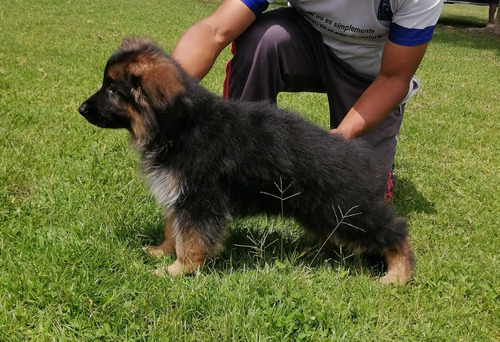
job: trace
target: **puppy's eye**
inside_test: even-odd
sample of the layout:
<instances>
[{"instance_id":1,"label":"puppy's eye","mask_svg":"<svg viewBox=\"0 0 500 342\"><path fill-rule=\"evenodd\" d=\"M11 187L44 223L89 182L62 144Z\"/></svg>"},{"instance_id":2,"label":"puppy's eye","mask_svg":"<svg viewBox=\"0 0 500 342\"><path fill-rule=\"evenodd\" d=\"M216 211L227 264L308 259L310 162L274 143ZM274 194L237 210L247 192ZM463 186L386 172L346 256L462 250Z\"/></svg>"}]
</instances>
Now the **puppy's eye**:
<instances>
[{"instance_id":1,"label":"puppy's eye","mask_svg":"<svg viewBox=\"0 0 500 342\"><path fill-rule=\"evenodd\" d=\"M118 90L117 91L116 85L115 87L112 83L108 88L107 90L108 94L109 95L113 95L117 94Z\"/></svg>"}]
</instances>

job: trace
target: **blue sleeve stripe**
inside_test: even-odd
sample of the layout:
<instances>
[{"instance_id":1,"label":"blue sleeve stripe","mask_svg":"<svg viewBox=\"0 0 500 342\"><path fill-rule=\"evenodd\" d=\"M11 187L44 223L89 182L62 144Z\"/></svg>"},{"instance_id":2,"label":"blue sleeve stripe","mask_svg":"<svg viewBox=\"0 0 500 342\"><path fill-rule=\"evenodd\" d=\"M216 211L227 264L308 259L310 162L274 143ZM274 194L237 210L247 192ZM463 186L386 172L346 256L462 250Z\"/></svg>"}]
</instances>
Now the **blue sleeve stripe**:
<instances>
[{"instance_id":1,"label":"blue sleeve stripe","mask_svg":"<svg viewBox=\"0 0 500 342\"><path fill-rule=\"evenodd\" d=\"M248 6L251 11L257 16L258 16L267 9L269 4L267 0L241 0L244 4Z\"/></svg>"},{"instance_id":2,"label":"blue sleeve stripe","mask_svg":"<svg viewBox=\"0 0 500 342\"><path fill-rule=\"evenodd\" d=\"M411 29L400 26L394 23L391 23L389 34L389 40L394 43L405 46L413 46L426 43L430 41L432 37L434 29L434 26L430 26L423 29Z\"/></svg>"}]
</instances>

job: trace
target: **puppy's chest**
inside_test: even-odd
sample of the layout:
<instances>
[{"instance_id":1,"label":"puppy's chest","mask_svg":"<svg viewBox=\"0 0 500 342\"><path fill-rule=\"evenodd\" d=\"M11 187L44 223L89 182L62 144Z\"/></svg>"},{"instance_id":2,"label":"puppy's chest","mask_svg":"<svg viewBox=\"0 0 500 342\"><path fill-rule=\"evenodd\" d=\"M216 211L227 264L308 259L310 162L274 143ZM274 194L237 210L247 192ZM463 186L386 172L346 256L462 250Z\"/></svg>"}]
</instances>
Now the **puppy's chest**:
<instances>
[{"instance_id":1,"label":"puppy's chest","mask_svg":"<svg viewBox=\"0 0 500 342\"><path fill-rule=\"evenodd\" d=\"M168 168L156 167L151 167L145 166L144 170L153 195L158 203L163 207L167 214L172 212L175 204L183 192L180 179L175 171Z\"/></svg>"}]
</instances>

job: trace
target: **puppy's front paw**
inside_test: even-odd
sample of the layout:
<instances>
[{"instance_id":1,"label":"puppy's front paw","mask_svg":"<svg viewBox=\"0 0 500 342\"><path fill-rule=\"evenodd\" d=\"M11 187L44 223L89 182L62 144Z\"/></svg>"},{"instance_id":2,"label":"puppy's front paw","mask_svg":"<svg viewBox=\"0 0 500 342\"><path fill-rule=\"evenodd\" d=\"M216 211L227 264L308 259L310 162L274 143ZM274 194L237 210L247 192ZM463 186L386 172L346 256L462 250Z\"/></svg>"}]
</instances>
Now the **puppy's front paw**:
<instances>
[{"instance_id":1,"label":"puppy's front paw","mask_svg":"<svg viewBox=\"0 0 500 342\"><path fill-rule=\"evenodd\" d=\"M180 275L185 274L185 268L183 264L180 261L176 260L173 264L167 267L162 266L157 268L154 273L158 276L164 276L168 274L169 275L173 277L179 276Z\"/></svg>"},{"instance_id":2,"label":"puppy's front paw","mask_svg":"<svg viewBox=\"0 0 500 342\"><path fill-rule=\"evenodd\" d=\"M166 267L158 267L155 271L155 275L158 276L165 276L166 272L167 272Z\"/></svg>"},{"instance_id":3,"label":"puppy's front paw","mask_svg":"<svg viewBox=\"0 0 500 342\"><path fill-rule=\"evenodd\" d=\"M177 276L184 274L186 274L186 270L187 271L183 264L177 259L172 265L168 266L167 270L170 275L174 277Z\"/></svg>"},{"instance_id":4,"label":"puppy's front paw","mask_svg":"<svg viewBox=\"0 0 500 342\"><path fill-rule=\"evenodd\" d=\"M204 263L192 263L184 264L177 259L173 264L167 267L158 267L155 271L156 276L163 276L168 273L171 277L176 277L180 275L190 275L195 273L200 270Z\"/></svg>"}]
</instances>

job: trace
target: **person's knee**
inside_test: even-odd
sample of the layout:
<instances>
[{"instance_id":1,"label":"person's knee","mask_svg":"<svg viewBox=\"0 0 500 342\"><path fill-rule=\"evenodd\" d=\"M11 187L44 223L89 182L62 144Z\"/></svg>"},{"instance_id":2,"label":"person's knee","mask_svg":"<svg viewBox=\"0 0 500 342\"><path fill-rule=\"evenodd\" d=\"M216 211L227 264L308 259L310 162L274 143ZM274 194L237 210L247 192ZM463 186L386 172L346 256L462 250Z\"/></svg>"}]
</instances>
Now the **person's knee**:
<instances>
[{"instance_id":1,"label":"person's knee","mask_svg":"<svg viewBox=\"0 0 500 342\"><path fill-rule=\"evenodd\" d=\"M290 34L282 27L278 25L272 25L264 28L257 28L253 29L251 28L236 40L237 53L253 54L257 57L268 58L279 53L279 52L290 40Z\"/></svg>"}]
</instances>

